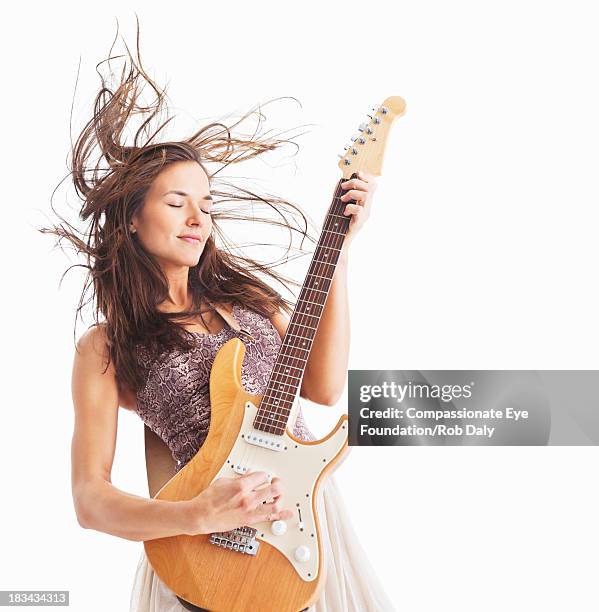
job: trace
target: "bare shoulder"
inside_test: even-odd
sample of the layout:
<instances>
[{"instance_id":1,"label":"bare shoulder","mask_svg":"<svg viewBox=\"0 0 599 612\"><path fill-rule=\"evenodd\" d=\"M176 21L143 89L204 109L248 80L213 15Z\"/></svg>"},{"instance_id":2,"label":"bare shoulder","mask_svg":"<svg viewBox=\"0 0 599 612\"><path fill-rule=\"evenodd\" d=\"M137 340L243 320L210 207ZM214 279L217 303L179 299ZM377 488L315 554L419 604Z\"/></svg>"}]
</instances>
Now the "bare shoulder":
<instances>
[{"instance_id":1,"label":"bare shoulder","mask_svg":"<svg viewBox=\"0 0 599 612\"><path fill-rule=\"evenodd\" d=\"M90 365L94 364L96 365L105 364L108 358L108 342L105 324L99 324L91 327L83 333L77 342L75 359Z\"/></svg>"}]
</instances>

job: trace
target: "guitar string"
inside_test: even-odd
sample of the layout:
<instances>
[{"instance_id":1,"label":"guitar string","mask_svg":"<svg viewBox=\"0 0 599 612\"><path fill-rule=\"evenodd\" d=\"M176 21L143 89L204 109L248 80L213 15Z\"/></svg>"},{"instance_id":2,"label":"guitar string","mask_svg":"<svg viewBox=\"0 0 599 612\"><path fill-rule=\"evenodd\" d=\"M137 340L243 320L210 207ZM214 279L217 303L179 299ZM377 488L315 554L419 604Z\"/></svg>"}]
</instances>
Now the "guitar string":
<instances>
[{"instance_id":1,"label":"guitar string","mask_svg":"<svg viewBox=\"0 0 599 612\"><path fill-rule=\"evenodd\" d=\"M332 276L328 279L328 273L325 268L337 264L340 250L348 230L350 218L345 216L346 220L342 226L343 232L336 232L334 228L340 223L334 219L342 216L335 213L343 213L345 204L340 204L339 194L341 193L340 181L337 186L334 197L323 226L323 239L319 243L308 271L308 276L323 277L328 283L328 288L323 290L304 286L299 302L309 301L322 307L319 315L312 315L296 311L289 328L289 342L283 344L291 349L291 355L281 352L286 359L292 361L291 367L297 370L296 360L306 363L305 359L297 355L296 348L309 353L310 347L304 349L300 346L298 340L314 340L303 335L300 330L293 329L298 325L310 327L308 318L316 317L320 320L332 282ZM290 378L281 372L276 371L278 365L285 365L276 363L273 372L274 378L272 382L279 384L279 390L269 383L265 397L271 416L267 417L261 416L255 420L261 425L277 431L288 417L294 402L284 398L282 394L294 396L287 391L282 390L283 386L296 388L296 396L298 384L290 382ZM337 254L330 263L326 263L322 260L325 249L335 249ZM326 293L325 302L321 304L319 296ZM356 202L351 200L346 203Z\"/></svg>"},{"instance_id":2,"label":"guitar string","mask_svg":"<svg viewBox=\"0 0 599 612\"><path fill-rule=\"evenodd\" d=\"M335 218L339 216L337 213L342 213L348 203L355 203L355 201L351 200L341 205L340 195L343 190L341 186L340 180L335 191L333 201L330 207L323 225L322 238L317 246L315 253L308 269L308 276L315 276L318 278L324 278L328 284L324 290L326 292L324 302L320 305L320 300L313 302L319 305L321 309L318 315L311 315L297 311L292 319L297 319L290 323L289 328L299 325L310 327L308 317L312 318L317 317L319 323L332 284L334 275L338 261L340 251L343 245L349 227L350 217L346 217L347 221L344 220L341 227L344 232L338 233L332 229L339 225L339 221L335 221ZM285 417L284 412L288 420L299 390L299 384L295 383L296 390L292 401L287 400L283 400L281 391L275 390L279 397L272 398L272 392L268 393L272 387L270 383L267 386L267 397L270 399L276 399L280 400L279 405L273 410L276 417ZM241 466L247 467L248 465L252 465L258 452L254 445L246 444L241 459ZM300 292L300 297L298 301L307 301L307 297L313 298L310 301L317 299L310 294L316 293L315 289L304 286L305 294L303 298L301 296L304 291ZM335 261L325 263L321 258L326 252L326 248L330 251L335 248L336 254L332 259ZM293 345L293 339L290 339L290 347L292 350L292 355L285 357L292 359L294 364L296 359L303 359L293 355L293 348L302 348ZM289 377L277 372L277 376L282 376L284 380L283 385L294 388L289 381ZM325 266L333 266L332 276L329 278ZM291 404L289 409L284 406L280 406L280 401ZM313 330L312 339L306 338L312 342L317 330ZM299 337L304 338L303 334L299 333L301 330L298 331ZM277 429L276 426L268 425L268 427ZM280 408L283 408L284 413L280 413ZM328 235L324 232L334 232ZM285 337L282 345L285 346ZM274 373L274 369L271 375L271 379ZM276 382L280 385L281 380ZM311 348L309 345L308 354ZM296 337L292 333L291 336ZM277 364L275 362L275 370ZM254 421L257 420L255 416Z\"/></svg>"},{"instance_id":3,"label":"guitar string","mask_svg":"<svg viewBox=\"0 0 599 612\"><path fill-rule=\"evenodd\" d=\"M281 424L279 417L283 417L281 422L284 422L285 412L288 419L289 411L285 404L294 404L284 399L283 394L292 395L291 393L281 390L284 385L292 388L298 384L292 385L289 377L277 370L279 365L288 365L296 369L296 360L305 362L304 358L297 355L298 351L293 349L307 350L299 346L294 333L294 326L299 323L305 325L308 321L305 314L296 310L293 317L286 335L290 335L287 343L284 337L283 349L287 347L291 350L289 355L282 349L281 353L287 362L291 361L291 364L275 363L265 398L269 413L274 416L265 417L260 415L256 420L259 424L268 428L278 430ZM328 212L323 229L323 239L319 244L313 259L317 259L318 254L322 247L329 248L333 246L326 243L331 240L336 241L343 236L328 235L324 234L329 228L329 215L336 211L335 207L339 189L336 189L335 198ZM309 297L316 301L318 294L304 283L298 302L306 301ZM319 262L312 261L309 270L308 275L322 272ZM275 382L279 385L279 389L275 388ZM318 300L318 305L325 306Z\"/></svg>"},{"instance_id":4,"label":"guitar string","mask_svg":"<svg viewBox=\"0 0 599 612\"><path fill-rule=\"evenodd\" d=\"M299 340L308 340L312 343L316 329L311 338L304 336L301 329L296 329L297 325L312 328L309 318L315 317L320 321L332 282L336 267L334 267L331 279L324 267L336 266L339 254L333 257L333 261L324 263L323 259L326 255L326 249L339 251L347 232L349 224L345 222L347 226L343 232L335 232L335 227L340 223L334 219L340 217L336 213L343 212L344 204L340 204L339 195L341 191L339 182L336 190L333 202L328 212L323 227L324 238L319 244L308 271L308 276L324 278L326 282L323 289L306 286L299 301L308 301L320 305L321 309L317 316L297 311L289 326L290 339L288 345L291 350L291 355L287 358L293 360L291 367L295 367L295 360L305 361L303 357L297 355L296 349L309 353L311 346L306 349L299 346ZM293 405L293 401L284 399L283 394L294 396L287 391L280 391L282 386L299 387L297 383L291 383L289 377L279 372L274 372L280 389L273 389L271 384L267 389L266 397L268 405L272 408L270 412L275 414L275 418L270 418L263 424L277 429L277 424L273 425L267 421L278 421L277 417L281 416L285 421L285 416L289 416L289 409L285 405ZM320 304L320 296L326 293L325 301ZM268 400L274 400L278 406L273 406ZM284 413L279 410L282 402ZM324 234L324 232L334 232L329 234ZM320 281L313 281L315 285Z\"/></svg>"}]
</instances>

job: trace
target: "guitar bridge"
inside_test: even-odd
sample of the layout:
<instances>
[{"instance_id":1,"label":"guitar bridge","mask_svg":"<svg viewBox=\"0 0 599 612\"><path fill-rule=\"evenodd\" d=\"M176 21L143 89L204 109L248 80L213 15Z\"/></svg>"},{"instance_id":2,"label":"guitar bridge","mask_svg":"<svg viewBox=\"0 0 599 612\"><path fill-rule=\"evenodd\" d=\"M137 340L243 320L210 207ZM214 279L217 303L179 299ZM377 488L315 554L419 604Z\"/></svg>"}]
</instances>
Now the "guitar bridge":
<instances>
[{"instance_id":1,"label":"guitar bridge","mask_svg":"<svg viewBox=\"0 0 599 612\"><path fill-rule=\"evenodd\" d=\"M258 530L245 526L230 531L222 532L218 532L210 534L209 543L223 547L236 552L247 554L254 556L256 555L259 547L259 542L255 537Z\"/></svg>"}]
</instances>

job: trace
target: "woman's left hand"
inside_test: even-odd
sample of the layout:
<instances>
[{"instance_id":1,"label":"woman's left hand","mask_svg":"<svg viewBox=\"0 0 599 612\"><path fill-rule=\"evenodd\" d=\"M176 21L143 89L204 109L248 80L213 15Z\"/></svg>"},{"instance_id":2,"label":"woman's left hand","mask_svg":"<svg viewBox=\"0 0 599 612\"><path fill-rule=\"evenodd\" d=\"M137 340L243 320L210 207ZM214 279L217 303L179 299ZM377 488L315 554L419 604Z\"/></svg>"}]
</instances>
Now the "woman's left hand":
<instances>
[{"instance_id":1,"label":"woman's left hand","mask_svg":"<svg viewBox=\"0 0 599 612\"><path fill-rule=\"evenodd\" d=\"M369 217L373 195L377 187L375 176L359 170L358 177L341 183L341 187L348 191L339 199L344 202L355 200L355 204L347 204L344 211L343 215L351 215L349 229L344 242L344 246L349 244L359 230Z\"/></svg>"}]
</instances>

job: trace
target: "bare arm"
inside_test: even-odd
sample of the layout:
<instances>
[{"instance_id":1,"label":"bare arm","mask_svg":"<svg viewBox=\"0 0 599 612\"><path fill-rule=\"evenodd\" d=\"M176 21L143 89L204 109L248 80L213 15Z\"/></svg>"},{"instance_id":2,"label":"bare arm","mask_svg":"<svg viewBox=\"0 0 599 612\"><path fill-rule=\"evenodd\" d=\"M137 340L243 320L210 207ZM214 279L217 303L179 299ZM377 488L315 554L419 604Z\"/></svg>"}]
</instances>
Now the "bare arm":
<instances>
[{"instance_id":1,"label":"bare arm","mask_svg":"<svg viewBox=\"0 0 599 612\"><path fill-rule=\"evenodd\" d=\"M72 390L75 413L75 422L72 443L72 492L79 525L131 540L140 541L185 533L189 523L189 508L187 503L148 499L122 491L111 484L111 471L115 452L118 416L118 392L112 362L104 374L107 356L104 332L101 327L94 327L84 334L78 343L73 366Z\"/></svg>"},{"instance_id":2,"label":"bare arm","mask_svg":"<svg viewBox=\"0 0 599 612\"><path fill-rule=\"evenodd\" d=\"M237 478L218 478L206 489L191 500L173 501L150 499L126 493L111 484L111 471L115 452L119 403L115 373L112 364L104 372L107 358L106 339L102 327L95 327L86 332L79 341L73 367L72 389L75 412L75 424L72 445L72 491L77 518L81 526L135 541L148 540L182 534L195 534L229 530L239 526L267 520L288 519L294 516L290 509L283 508L281 479L276 477L268 484L265 472L251 472ZM150 490L155 489L158 482L167 476L167 471L162 469L149 480Z\"/></svg>"}]
</instances>

